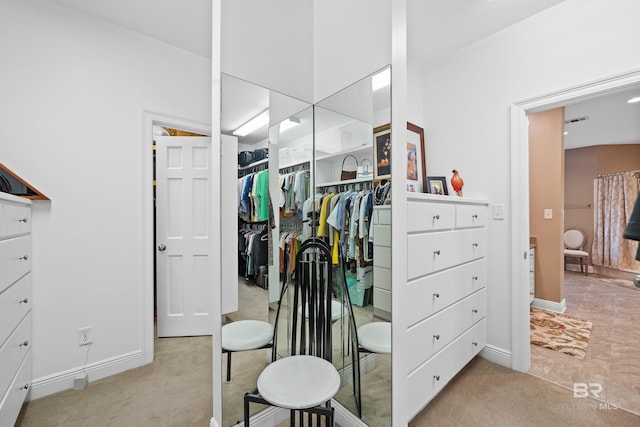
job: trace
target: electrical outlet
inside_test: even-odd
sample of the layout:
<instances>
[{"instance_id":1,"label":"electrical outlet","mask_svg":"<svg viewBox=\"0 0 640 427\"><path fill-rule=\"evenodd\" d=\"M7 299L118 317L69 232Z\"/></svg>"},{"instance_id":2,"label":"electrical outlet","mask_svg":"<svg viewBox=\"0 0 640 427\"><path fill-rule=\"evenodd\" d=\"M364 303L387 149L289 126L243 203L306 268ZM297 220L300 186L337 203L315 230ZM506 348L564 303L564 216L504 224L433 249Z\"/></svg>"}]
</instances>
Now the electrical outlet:
<instances>
[{"instance_id":1,"label":"electrical outlet","mask_svg":"<svg viewBox=\"0 0 640 427\"><path fill-rule=\"evenodd\" d=\"M504 205L502 204L497 204L493 205L493 219L497 220L502 219L504 219Z\"/></svg>"},{"instance_id":2,"label":"electrical outlet","mask_svg":"<svg viewBox=\"0 0 640 427\"><path fill-rule=\"evenodd\" d=\"M93 339L92 328L90 327L84 327L86 328L81 328L77 330L78 336L78 345L81 346L88 345L93 343Z\"/></svg>"},{"instance_id":3,"label":"electrical outlet","mask_svg":"<svg viewBox=\"0 0 640 427\"><path fill-rule=\"evenodd\" d=\"M552 209L544 209L544 219L552 219L553 217L553 213Z\"/></svg>"}]
</instances>

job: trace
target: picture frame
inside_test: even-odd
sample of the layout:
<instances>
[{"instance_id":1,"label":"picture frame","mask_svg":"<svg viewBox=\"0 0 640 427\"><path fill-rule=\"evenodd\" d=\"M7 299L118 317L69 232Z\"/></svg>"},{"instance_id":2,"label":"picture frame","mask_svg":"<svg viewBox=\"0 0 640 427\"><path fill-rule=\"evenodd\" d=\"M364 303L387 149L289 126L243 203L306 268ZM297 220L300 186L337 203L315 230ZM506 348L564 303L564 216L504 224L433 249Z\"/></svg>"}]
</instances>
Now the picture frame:
<instances>
[{"instance_id":1,"label":"picture frame","mask_svg":"<svg viewBox=\"0 0 640 427\"><path fill-rule=\"evenodd\" d=\"M442 176L426 176L427 189L427 193L434 194L448 195L448 189L447 184L446 177Z\"/></svg>"},{"instance_id":2,"label":"picture frame","mask_svg":"<svg viewBox=\"0 0 640 427\"><path fill-rule=\"evenodd\" d=\"M424 129L412 123L407 122L407 191L412 192L427 192L426 173L426 159L424 135Z\"/></svg>"},{"instance_id":3,"label":"picture frame","mask_svg":"<svg viewBox=\"0 0 640 427\"><path fill-rule=\"evenodd\" d=\"M391 178L391 131L390 124L387 124L374 128L373 139L374 137L374 156L373 179L378 180L387 179Z\"/></svg>"}]
</instances>

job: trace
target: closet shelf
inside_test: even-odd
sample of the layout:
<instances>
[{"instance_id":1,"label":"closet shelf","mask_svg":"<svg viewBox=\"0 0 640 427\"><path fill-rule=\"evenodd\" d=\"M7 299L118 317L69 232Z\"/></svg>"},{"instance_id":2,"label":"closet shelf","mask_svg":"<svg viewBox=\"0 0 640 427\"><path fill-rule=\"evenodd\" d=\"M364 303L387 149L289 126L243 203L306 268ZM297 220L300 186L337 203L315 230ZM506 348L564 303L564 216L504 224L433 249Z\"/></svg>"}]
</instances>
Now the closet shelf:
<instances>
[{"instance_id":1,"label":"closet shelf","mask_svg":"<svg viewBox=\"0 0 640 427\"><path fill-rule=\"evenodd\" d=\"M263 164L268 163L269 158L268 157L264 159L263 159L245 166L238 166L238 170L241 171L243 171Z\"/></svg>"},{"instance_id":2,"label":"closet shelf","mask_svg":"<svg viewBox=\"0 0 640 427\"><path fill-rule=\"evenodd\" d=\"M373 148L372 143L367 143L367 144L355 147L350 148L339 152L328 154L322 155L317 157L316 160L323 160L334 159L337 157L342 157L349 154L357 153L363 151L370 153Z\"/></svg>"},{"instance_id":3,"label":"closet shelf","mask_svg":"<svg viewBox=\"0 0 640 427\"><path fill-rule=\"evenodd\" d=\"M318 184L314 185L317 187L323 187L339 185L343 185L356 183L360 183L373 182L372 178L355 178L357 179L343 180L335 181Z\"/></svg>"}]
</instances>

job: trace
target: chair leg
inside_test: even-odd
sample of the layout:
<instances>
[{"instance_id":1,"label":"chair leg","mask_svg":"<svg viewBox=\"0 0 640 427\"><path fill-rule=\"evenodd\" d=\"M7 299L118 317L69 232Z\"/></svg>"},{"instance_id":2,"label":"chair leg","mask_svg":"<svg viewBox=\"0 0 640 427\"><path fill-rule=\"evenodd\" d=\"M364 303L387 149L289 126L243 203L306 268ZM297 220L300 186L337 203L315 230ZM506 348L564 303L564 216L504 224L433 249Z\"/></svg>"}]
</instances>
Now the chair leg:
<instances>
[{"instance_id":1,"label":"chair leg","mask_svg":"<svg viewBox=\"0 0 640 427\"><path fill-rule=\"evenodd\" d=\"M227 369L226 382L229 383L231 382L231 352L227 352Z\"/></svg>"}]
</instances>

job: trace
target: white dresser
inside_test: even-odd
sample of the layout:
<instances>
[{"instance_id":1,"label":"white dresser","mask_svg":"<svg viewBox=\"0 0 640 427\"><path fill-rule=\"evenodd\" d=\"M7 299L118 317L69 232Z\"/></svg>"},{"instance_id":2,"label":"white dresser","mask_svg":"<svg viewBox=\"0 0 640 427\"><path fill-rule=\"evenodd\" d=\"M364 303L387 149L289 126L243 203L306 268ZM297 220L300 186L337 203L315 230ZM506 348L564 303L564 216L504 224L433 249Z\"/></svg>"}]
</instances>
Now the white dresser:
<instances>
[{"instance_id":1,"label":"white dresser","mask_svg":"<svg viewBox=\"0 0 640 427\"><path fill-rule=\"evenodd\" d=\"M374 267L373 286L373 299L374 317L380 318L391 322L391 217L391 205L373 206L372 224L374 231L373 235L374 242L373 263Z\"/></svg>"},{"instance_id":2,"label":"white dresser","mask_svg":"<svg viewBox=\"0 0 640 427\"><path fill-rule=\"evenodd\" d=\"M31 372L31 309L32 305L31 274L31 201L0 192L0 427L13 426L29 390L32 377Z\"/></svg>"},{"instance_id":3,"label":"white dresser","mask_svg":"<svg viewBox=\"0 0 640 427\"><path fill-rule=\"evenodd\" d=\"M409 390L408 408L412 417L429 403L440 391L486 344L486 328L487 226L488 204L482 201L474 201L461 198L421 194L408 194L407 222L407 252L409 297L406 309L409 314L407 333L410 351L407 360L407 374Z\"/></svg>"}]
</instances>

